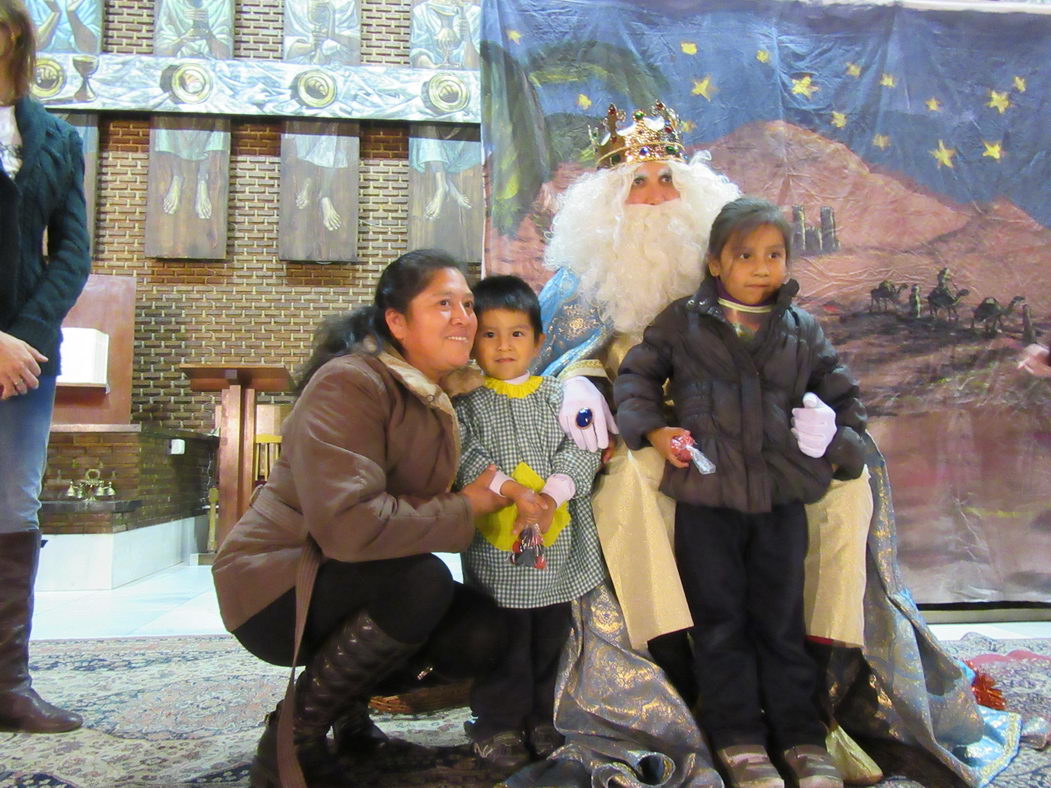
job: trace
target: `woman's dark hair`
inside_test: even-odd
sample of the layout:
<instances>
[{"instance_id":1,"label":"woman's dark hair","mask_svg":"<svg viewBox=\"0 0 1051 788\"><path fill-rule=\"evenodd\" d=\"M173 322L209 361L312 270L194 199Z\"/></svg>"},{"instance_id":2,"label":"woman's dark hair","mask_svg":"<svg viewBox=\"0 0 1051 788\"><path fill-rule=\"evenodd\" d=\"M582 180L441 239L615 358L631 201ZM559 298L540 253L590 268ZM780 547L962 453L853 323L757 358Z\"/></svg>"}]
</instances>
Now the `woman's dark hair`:
<instances>
[{"instance_id":1,"label":"woman's dark hair","mask_svg":"<svg viewBox=\"0 0 1051 788\"><path fill-rule=\"evenodd\" d=\"M708 255L718 259L727 243L733 238L746 236L760 226L769 225L778 228L784 239L786 261L791 258L791 228L779 207L761 198L742 196L724 205L714 221L709 236ZM711 273L706 264L706 278L711 278Z\"/></svg>"},{"instance_id":2,"label":"woman's dark hair","mask_svg":"<svg viewBox=\"0 0 1051 788\"><path fill-rule=\"evenodd\" d=\"M463 266L446 252L434 249L422 249L408 252L389 264L382 273L376 287L373 304L325 318L315 332L312 353L301 369L295 388L295 394L301 393L315 372L329 360L353 352L368 338L372 338L380 349L386 343L394 346L401 353L403 349L390 332L384 315L389 308L405 315L412 300L428 286L437 271L452 268L464 273Z\"/></svg>"},{"instance_id":3,"label":"woman's dark hair","mask_svg":"<svg viewBox=\"0 0 1051 788\"><path fill-rule=\"evenodd\" d=\"M8 58L9 76L14 92L13 98L18 101L29 93L31 80L35 67L35 54L36 50L35 29L31 16L21 0L0 0L0 26L7 28L13 36L12 48Z\"/></svg>"},{"instance_id":4,"label":"woman's dark hair","mask_svg":"<svg viewBox=\"0 0 1051 788\"><path fill-rule=\"evenodd\" d=\"M492 309L502 309L522 312L527 315L534 332L534 339L539 337L543 332L540 303L536 294L526 282L517 276L509 275L499 275L484 278L472 288L475 313L480 320L485 311Z\"/></svg>"}]
</instances>

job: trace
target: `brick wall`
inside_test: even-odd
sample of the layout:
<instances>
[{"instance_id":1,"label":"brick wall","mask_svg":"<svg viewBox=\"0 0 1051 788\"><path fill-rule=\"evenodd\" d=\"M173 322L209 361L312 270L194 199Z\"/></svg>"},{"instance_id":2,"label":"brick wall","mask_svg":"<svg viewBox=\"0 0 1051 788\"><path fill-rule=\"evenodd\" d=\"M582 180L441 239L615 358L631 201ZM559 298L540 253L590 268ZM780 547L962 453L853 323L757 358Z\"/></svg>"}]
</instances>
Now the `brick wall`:
<instances>
[{"instance_id":1,"label":"brick wall","mask_svg":"<svg viewBox=\"0 0 1051 788\"><path fill-rule=\"evenodd\" d=\"M198 514L205 508L209 462L214 454L214 440L188 441L187 456L173 458L166 453L171 431L211 432L218 393L191 393L179 364L246 362L284 365L294 370L306 357L314 328L323 316L368 302L382 267L407 249L408 173L408 123L393 121L361 122L359 264L325 266L281 261L277 256L281 119L232 118L227 258L221 262L148 259L143 253L150 125L148 115L109 113L101 115L94 272L137 277L132 421L144 428L142 433L56 433L52 438L43 498L62 499L70 480L101 464L104 478L112 479L119 499L143 499L141 509L125 514L43 514L41 523L47 532L81 533L118 531ZM362 63L407 65L411 0L362 0ZM235 58L278 59L282 56L281 0L235 0ZM150 54L153 50L154 0L106 0L102 51L125 54ZM262 395L260 402L291 402L290 395Z\"/></svg>"},{"instance_id":2,"label":"brick wall","mask_svg":"<svg viewBox=\"0 0 1051 788\"><path fill-rule=\"evenodd\" d=\"M273 363L295 368L307 354L313 329L322 316L369 300L378 273L386 263L407 249L408 124L400 122L366 122L361 124L359 264L322 266L277 260L277 229L280 120L233 119L230 164L230 194L227 260L215 262L152 259L143 255L149 128L148 116L106 114L101 118L95 272L137 276L137 306L132 421L159 428L208 431L217 394L192 394L178 366L183 363ZM363 64L403 65L407 63L411 0L364 0L361 11ZM234 54L236 58L281 58L281 3L276 0L237 0ZM152 52L153 0L124 0L105 4L104 51L124 53ZM263 397L262 401L289 401L287 396Z\"/></svg>"},{"instance_id":3,"label":"brick wall","mask_svg":"<svg viewBox=\"0 0 1051 788\"><path fill-rule=\"evenodd\" d=\"M49 466L42 496L43 500L63 500L71 482L85 478L89 469L99 469L101 479L112 483L118 501L138 500L143 503L135 511L120 513L92 512L65 513L43 510L40 516L41 526L45 533L112 533L199 515L207 508L206 497L217 439L196 437L191 435L147 430L140 432L57 432L52 434L49 450ZM169 455L168 446L172 437L182 437L187 445L183 455Z\"/></svg>"}]
</instances>

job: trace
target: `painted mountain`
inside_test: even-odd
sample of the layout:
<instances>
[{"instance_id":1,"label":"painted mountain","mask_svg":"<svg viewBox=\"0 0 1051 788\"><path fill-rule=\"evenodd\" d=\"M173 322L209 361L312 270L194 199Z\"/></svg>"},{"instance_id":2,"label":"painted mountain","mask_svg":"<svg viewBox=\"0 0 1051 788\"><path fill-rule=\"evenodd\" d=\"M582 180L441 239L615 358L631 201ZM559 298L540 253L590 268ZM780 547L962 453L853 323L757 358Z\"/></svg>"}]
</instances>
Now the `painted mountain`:
<instances>
[{"instance_id":1,"label":"painted mountain","mask_svg":"<svg viewBox=\"0 0 1051 788\"><path fill-rule=\"evenodd\" d=\"M939 196L906 177L873 168L844 145L788 123L779 121L748 124L709 145L712 166L749 192L774 201L802 225L802 249L796 249L792 272L802 285L801 303L820 317L827 333L860 379L871 418L870 430L887 458L893 487L901 563L909 586L920 602L1051 601L1051 576L1045 564L1051 548L1051 384L1016 371L1018 352L1030 341L1046 342L1051 331L1051 288L1045 283L1051 266L1051 232L1009 201L963 205ZM486 264L489 272L515 272L539 288L550 274L542 266L544 240L558 195L584 170L563 163L544 187L513 239L500 238ZM822 210L835 232L821 231Z\"/></svg>"}]
</instances>

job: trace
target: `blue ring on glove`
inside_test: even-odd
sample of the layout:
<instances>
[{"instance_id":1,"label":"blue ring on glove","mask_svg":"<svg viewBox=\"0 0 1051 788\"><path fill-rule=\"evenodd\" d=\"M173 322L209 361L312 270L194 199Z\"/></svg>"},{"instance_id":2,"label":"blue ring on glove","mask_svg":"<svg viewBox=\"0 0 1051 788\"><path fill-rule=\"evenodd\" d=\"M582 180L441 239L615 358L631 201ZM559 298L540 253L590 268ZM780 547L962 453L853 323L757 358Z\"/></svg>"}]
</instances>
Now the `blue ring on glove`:
<instances>
[{"instance_id":1,"label":"blue ring on glove","mask_svg":"<svg viewBox=\"0 0 1051 788\"><path fill-rule=\"evenodd\" d=\"M581 428L585 428L591 425L593 421L593 414L591 408L583 408L576 413L575 421L576 425Z\"/></svg>"}]
</instances>

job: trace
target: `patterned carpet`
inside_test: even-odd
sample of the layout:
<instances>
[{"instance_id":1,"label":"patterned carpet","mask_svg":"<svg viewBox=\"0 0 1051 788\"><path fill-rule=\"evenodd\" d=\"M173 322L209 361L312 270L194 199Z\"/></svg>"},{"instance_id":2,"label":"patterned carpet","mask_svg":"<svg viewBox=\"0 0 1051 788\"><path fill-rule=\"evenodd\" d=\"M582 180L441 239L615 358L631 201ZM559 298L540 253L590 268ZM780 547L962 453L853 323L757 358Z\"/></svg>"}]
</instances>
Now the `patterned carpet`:
<instances>
[{"instance_id":1,"label":"patterned carpet","mask_svg":"<svg viewBox=\"0 0 1051 788\"><path fill-rule=\"evenodd\" d=\"M51 736L0 733L0 788L174 788L178 786L248 787L247 772L264 716L282 694L288 673L255 660L231 638L216 636L34 642L32 668L37 688L50 700L85 713L86 725L80 732ZM380 763L363 763L347 783L356 786L490 786L498 776L479 767L466 748L463 726L469 712L460 708L420 715L375 715L380 727L409 744L396 748ZM963 641L949 644L958 657L974 660L997 680L1010 709L1051 718L1051 640L997 641L970 634ZM897 788L957 788L946 771L912 751L869 745L889 776L880 785ZM999 788L1051 788L1051 751L1025 750L993 784Z\"/></svg>"}]
</instances>

